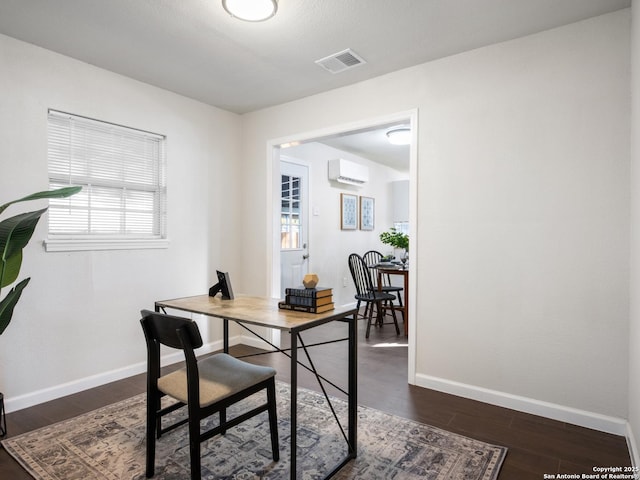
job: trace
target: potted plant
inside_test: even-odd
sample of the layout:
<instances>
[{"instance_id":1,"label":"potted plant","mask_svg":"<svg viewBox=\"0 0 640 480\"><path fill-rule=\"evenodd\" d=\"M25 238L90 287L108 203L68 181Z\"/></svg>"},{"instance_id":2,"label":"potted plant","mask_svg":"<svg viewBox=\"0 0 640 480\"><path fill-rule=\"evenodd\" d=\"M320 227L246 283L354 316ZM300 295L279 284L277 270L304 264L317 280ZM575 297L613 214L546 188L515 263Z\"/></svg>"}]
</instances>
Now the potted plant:
<instances>
[{"instance_id":1,"label":"potted plant","mask_svg":"<svg viewBox=\"0 0 640 480\"><path fill-rule=\"evenodd\" d=\"M405 261L408 253L409 247L409 236L399 231L396 228L392 227L389 230L380 234L380 239L383 244L389 245L396 249L400 249L404 250L404 254L401 260Z\"/></svg>"},{"instance_id":2,"label":"potted plant","mask_svg":"<svg viewBox=\"0 0 640 480\"><path fill-rule=\"evenodd\" d=\"M13 287L3 299L1 295L1 289L17 281L22 262L22 251L30 240L41 216L46 212L47 208L35 211L22 213L0 221L0 336L4 332L10 323L14 309L24 289L30 281L30 277L22 280ZM82 187L65 187L58 190L38 192L10 202L0 206L0 215L11 205L20 202L49 198L64 198L72 195L80 191ZM3 394L0 392L0 436L6 436L6 425L3 404Z\"/></svg>"}]
</instances>

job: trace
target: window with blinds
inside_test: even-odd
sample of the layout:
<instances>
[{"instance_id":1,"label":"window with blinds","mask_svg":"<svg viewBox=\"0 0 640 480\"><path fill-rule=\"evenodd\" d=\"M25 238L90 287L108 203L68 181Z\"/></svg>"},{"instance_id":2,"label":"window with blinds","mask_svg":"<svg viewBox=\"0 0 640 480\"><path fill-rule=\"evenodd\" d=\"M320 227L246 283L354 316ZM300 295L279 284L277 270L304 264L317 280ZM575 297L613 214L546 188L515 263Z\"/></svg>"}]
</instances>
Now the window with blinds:
<instances>
[{"instance_id":1,"label":"window with blinds","mask_svg":"<svg viewBox=\"0 0 640 480\"><path fill-rule=\"evenodd\" d=\"M160 135L57 111L50 110L48 117L48 164L50 188L74 185L83 187L81 192L68 198L50 200L49 213L49 235L45 243L47 250L54 250L130 248L154 248L166 246L166 220L165 137Z\"/></svg>"},{"instance_id":2,"label":"window with blinds","mask_svg":"<svg viewBox=\"0 0 640 480\"><path fill-rule=\"evenodd\" d=\"M300 233L301 225L300 218L301 213L300 204L301 197L300 194L300 177L285 175L281 175L281 249L300 249Z\"/></svg>"}]
</instances>

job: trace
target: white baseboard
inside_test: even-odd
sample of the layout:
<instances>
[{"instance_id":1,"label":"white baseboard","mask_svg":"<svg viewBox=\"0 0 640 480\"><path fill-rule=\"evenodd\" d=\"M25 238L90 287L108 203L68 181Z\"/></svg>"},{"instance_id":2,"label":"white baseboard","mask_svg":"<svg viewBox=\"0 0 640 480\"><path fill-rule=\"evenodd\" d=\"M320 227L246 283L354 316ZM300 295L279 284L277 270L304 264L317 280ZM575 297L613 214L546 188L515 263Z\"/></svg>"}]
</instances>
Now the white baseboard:
<instances>
[{"instance_id":1,"label":"white baseboard","mask_svg":"<svg viewBox=\"0 0 640 480\"><path fill-rule=\"evenodd\" d=\"M627 443L629 450L632 466L637 468L640 467L640 451L638 450L638 446L635 440L634 434L629 423L627 421L627 430L626 435Z\"/></svg>"},{"instance_id":2,"label":"white baseboard","mask_svg":"<svg viewBox=\"0 0 640 480\"><path fill-rule=\"evenodd\" d=\"M272 346L259 338L253 335L240 335L238 343L252 347L260 349L270 351L275 349Z\"/></svg>"},{"instance_id":3,"label":"white baseboard","mask_svg":"<svg viewBox=\"0 0 640 480\"><path fill-rule=\"evenodd\" d=\"M604 415L520 396L510 394L430 376L417 374L416 379L416 385L451 394L515 410L613 434L627 437L629 442L629 431L628 422L624 419Z\"/></svg>"},{"instance_id":4,"label":"white baseboard","mask_svg":"<svg viewBox=\"0 0 640 480\"><path fill-rule=\"evenodd\" d=\"M7 413L19 410L92 388L146 372L146 361L110 371L76 380L14 397L5 397L5 409ZM199 355L210 353L222 349L222 341L218 341L203 345L198 351ZM163 367L183 360L183 355L179 351L162 357L161 362ZM229 339L230 346L240 343L247 343L248 338L238 336Z\"/></svg>"},{"instance_id":5,"label":"white baseboard","mask_svg":"<svg viewBox=\"0 0 640 480\"><path fill-rule=\"evenodd\" d=\"M143 362L107 372L83 378L62 384L28 393L14 397L5 397L5 408L7 413L16 411L49 401L53 400L114 381L136 375L145 371L147 364Z\"/></svg>"}]
</instances>

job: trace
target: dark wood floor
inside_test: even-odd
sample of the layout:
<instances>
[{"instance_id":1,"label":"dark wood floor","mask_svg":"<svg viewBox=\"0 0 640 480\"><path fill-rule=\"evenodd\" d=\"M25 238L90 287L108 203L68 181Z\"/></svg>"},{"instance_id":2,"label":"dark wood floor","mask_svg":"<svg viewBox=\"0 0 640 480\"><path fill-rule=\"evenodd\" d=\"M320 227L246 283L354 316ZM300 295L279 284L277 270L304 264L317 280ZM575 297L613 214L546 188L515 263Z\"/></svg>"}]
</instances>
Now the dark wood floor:
<instances>
[{"instance_id":1,"label":"dark wood floor","mask_svg":"<svg viewBox=\"0 0 640 480\"><path fill-rule=\"evenodd\" d=\"M363 405L425 423L487 442L508 447L509 451L499 476L499 480L541 480L545 474L568 473L592 473L593 466L631 466L625 438L608 434L413 386L407 385L407 350L405 338L396 336L392 326L373 329L369 340L364 340L363 321L360 330L358 373L359 377L358 402ZM7 420L9 435L16 435L66 419L145 391L144 375L139 375L9 414ZM340 343L311 348L316 368L329 377L344 381L346 377L346 343ZM307 344L337 336L346 338L346 324L335 323L312 330L303 335L303 341ZM0 448L0 478L10 480L27 480L32 478ZM288 360L281 353L251 357L255 363L270 364L277 368L279 380L288 382ZM313 376L301 369L298 380L301 386L317 390ZM236 355L255 353L255 349L244 346L235 346L231 352ZM341 394L330 390L330 394Z\"/></svg>"}]
</instances>

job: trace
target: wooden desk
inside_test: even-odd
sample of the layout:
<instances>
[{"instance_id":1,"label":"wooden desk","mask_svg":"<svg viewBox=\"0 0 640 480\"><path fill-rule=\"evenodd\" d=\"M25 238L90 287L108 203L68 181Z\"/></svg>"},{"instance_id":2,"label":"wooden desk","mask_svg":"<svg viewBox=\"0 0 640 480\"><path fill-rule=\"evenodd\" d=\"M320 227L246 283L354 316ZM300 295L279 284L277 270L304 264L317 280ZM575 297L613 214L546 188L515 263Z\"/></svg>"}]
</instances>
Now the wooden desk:
<instances>
[{"instance_id":1,"label":"wooden desk","mask_svg":"<svg viewBox=\"0 0 640 480\"><path fill-rule=\"evenodd\" d=\"M404 336L408 336L408 290L409 270L400 268L391 267L377 266L377 283L380 290L382 283L382 275L403 275L403 308L396 307L396 310L401 310L403 313Z\"/></svg>"},{"instance_id":2,"label":"wooden desk","mask_svg":"<svg viewBox=\"0 0 640 480\"><path fill-rule=\"evenodd\" d=\"M291 338L291 349L283 350L267 342L277 350L290 357L291 391L291 456L290 479L295 480L302 477L297 475L297 368L299 363L297 359L299 341L306 354L310 355L306 348L314 345L304 345L300 337L302 331L334 321L345 321L349 323L348 338L335 341L348 340L348 386L346 391L342 390L348 397L348 422L347 455L325 478L331 477L357 454L357 311L355 307L339 308L329 312L316 314L278 309L278 299L242 295L238 295L232 300L223 300L218 296L199 295L195 296L155 302L156 312L166 308L206 315L223 320L224 334L224 352L229 353L229 320L236 322L261 339L267 341L247 326L256 326L273 328L289 333ZM327 380L318 373L312 363L310 368L324 391L322 380ZM325 394L327 401L331 404L329 397ZM335 420L340 423L334 412Z\"/></svg>"}]
</instances>

